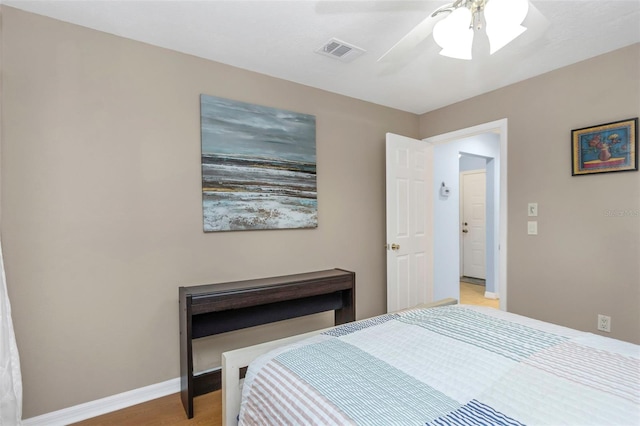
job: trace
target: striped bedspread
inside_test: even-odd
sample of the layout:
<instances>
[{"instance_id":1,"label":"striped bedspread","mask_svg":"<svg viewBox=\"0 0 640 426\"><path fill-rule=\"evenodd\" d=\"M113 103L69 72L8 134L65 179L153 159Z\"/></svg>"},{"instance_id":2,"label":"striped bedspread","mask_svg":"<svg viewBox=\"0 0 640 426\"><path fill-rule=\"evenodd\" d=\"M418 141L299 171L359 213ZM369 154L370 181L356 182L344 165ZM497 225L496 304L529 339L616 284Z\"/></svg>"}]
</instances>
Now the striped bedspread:
<instances>
[{"instance_id":1,"label":"striped bedspread","mask_svg":"<svg viewBox=\"0 0 640 426\"><path fill-rule=\"evenodd\" d=\"M468 425L640 425L640 346L570 329L485 307L456 305L390 314L337 327L325 333L263 355L250 365L243 389L239 423L243 425Z\"/></svg>"}]
</instances>

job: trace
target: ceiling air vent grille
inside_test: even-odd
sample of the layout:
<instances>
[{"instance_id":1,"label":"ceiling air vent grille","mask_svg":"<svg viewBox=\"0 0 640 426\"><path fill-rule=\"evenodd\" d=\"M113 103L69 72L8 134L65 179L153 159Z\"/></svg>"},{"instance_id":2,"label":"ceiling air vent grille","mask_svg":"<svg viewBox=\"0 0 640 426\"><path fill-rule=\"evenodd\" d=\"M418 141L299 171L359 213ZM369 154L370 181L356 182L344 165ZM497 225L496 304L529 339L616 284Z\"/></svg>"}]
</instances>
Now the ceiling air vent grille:
<instances>
[{"instance_id":1,"label":"ceiling air vent grille","mask_svg":"<svg viewBox=\"0 0 640 426\"><path fill-rule=\"evenodd\" d=\"M316 52L348 63L365 52L365 50L337 39L333 38L316 50Z\"/></svg>"}]
</instances>

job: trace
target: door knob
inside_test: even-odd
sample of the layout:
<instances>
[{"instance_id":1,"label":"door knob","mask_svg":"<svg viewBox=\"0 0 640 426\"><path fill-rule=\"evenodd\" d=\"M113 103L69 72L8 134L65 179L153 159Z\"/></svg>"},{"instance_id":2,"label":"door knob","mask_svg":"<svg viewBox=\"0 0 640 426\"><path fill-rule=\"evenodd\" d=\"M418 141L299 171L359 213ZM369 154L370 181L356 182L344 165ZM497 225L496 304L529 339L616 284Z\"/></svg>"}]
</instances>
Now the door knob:
<instances>
[{"instance_id":1,"label":"door knob","mask_svg":"<svg viewBox=\"0 0 640 426\"><path fill-rule=\"evenodd\" d=\"M462 232L464 233L468 233L468 230L467 229L463 229Z\"/></svg>"},{"instance_id":2,"label":"door knob","mask_svg":"<svg viewBox=\"0 0 640 426\"><path fill-rule=\"evenodd\" d=\"M400 245L398 244L393 243L392 245L391 243L391 250L398 250L400 249Z\"/></svg>"}]
</instances>

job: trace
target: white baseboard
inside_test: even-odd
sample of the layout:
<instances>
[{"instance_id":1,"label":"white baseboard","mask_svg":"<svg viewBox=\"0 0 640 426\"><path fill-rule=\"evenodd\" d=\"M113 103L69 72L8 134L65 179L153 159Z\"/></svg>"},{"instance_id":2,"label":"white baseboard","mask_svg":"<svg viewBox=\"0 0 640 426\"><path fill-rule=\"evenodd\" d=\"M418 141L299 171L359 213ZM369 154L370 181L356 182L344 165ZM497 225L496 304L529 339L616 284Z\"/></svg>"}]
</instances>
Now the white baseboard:
<instances>
[{"instance_id":1,"label":"white baseboard","mask_svg":"<svg viewBox=\"0 0 640 426\"><path fill-rule=\"evenodd\" d=\"M175 378L167 381L129 391L67 408L35 417L23 420L22 426L63 426L91 418L114 411L175 393L180 392L180 378Z\"/></svg>"},{"instance_id":2,"label":"white baseboard","mask_svg":"<svg viewBox=\"0 0 640 426\"><path fill-rule=\"evenodd\" d=\"M484 295L485 298L494 299L498 299L499 297L500 296L496 293L490 292L485 292Z\"/></svg>"}]
</instances>

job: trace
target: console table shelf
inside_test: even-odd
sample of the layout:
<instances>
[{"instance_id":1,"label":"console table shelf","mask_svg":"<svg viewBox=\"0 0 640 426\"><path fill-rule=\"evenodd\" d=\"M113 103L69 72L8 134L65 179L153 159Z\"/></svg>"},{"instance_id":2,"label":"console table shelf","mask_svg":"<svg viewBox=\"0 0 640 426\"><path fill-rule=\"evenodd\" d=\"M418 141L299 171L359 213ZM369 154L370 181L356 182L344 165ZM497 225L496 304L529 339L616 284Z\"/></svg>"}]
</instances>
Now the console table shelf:
<instances>
[{"instance_id":1,"label":"console table shelf","mask_svg":"<svg viewBox=\"0 0 640 426\"><path fill-rule=\"evenodd\" d=\"M192 340L199 338L312 314L333 310L335 323L337 325L355 320L355 272L339 269L334 269L307 273L217 284L213 284L185 287L179 287L180 351L181 397L188 418L192 418L194 413L193 404L193 397L219 389L221 385L221 374L219 370L194 376Z\"/></svg>"}]
</instances>

